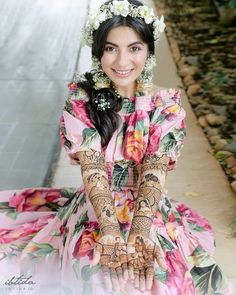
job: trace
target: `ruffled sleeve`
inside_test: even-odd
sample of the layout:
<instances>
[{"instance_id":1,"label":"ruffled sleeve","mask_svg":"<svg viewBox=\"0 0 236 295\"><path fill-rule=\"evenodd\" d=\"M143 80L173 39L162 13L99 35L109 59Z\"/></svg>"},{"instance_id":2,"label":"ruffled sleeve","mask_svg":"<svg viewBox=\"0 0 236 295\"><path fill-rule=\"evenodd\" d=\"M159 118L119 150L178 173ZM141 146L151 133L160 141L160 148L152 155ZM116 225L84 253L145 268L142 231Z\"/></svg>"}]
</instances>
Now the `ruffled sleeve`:
<instances>
[{"instance_id":1,"label":"ruffled sleeve","mask_svg":"<svg viewBox=\"0 0 236 295\"><path fill-rule=\"evenodd\" d=\"M180 151L183 146L183 142L186 135L186 128L185 119L186 113L183 107L182 109L180 96L182 91L173 89L163 89L157 93L154 99L155 108L151 114L150 119L149 137L147 151L146 149L146 154L153 154L158 156L167 155L170 159L168 170L173 170L176 168L177 160L180 154Z\"/></svg>"},{"instance_id":2,"label":"ruffled sleeve","mask_svg":"<svg viewBox=\"0 0 236 295\"><path fill-rule=\"evenodd\" d=\"M74 154L80 151L84 151L92 149L100 152L102 151L101 144L101 138L98 132L92 123L86 111L86 104L88 100L88 96L84 90L77 85L79 83L73 82L68 85L69 89L69 95L65 103L63 114L60 121L60 130L61 144L65 149L69 156L73 164L79 164L79 161L75 158Z\"/></svg>"}]
</instances>

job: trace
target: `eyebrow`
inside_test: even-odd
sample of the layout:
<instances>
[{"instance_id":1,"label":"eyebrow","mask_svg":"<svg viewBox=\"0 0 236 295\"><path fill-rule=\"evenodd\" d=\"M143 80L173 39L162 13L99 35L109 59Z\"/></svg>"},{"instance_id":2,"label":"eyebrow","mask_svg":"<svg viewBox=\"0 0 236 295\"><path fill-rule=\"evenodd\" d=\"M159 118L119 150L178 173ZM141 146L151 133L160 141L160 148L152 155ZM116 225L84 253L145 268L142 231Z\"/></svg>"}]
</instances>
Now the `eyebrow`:
<instances>
[{"instance_id":1,"label":"eyebrow","mask_svg":"<svg viewBox=\"0 0 236 295\"><path fill-rule=\"evenodd\" d=\"M137 42L134 42L128 45L128 47L130 47L134 45L140 45L144 46L144 43L140 41L135 41ZM106 45L111 45L115 47L120 47L118 45L112 42L108 42L110 41L106 42Z\"/></svg>"}]
</instances>

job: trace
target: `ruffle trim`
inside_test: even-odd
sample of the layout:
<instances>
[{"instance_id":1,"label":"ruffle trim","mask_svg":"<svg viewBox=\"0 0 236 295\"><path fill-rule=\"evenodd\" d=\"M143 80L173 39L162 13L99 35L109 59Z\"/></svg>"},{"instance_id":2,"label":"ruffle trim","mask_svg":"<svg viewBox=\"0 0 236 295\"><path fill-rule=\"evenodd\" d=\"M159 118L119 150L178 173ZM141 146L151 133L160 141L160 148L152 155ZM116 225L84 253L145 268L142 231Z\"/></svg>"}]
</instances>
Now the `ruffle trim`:
<instances>
[{"instance_id":1,"label":"ruffle trim","mask_svg":"<svg viewBox=\"0 0 236 295\"><path fill-rule=\"evenodd\" d=\"M104 151L101 147L101 140L100 136L94 127L86 112L86 108L87 98L78 99L75 95L74 83L73 86L73 95L70 100L66 105L61 122L61 134L62 144L66 147L67 153L72 154L80 150L82 145L83 150L91 148L100 152L113 151L121 150L117 154L123 154L125 159L133 161L137 164L141 163L145 155L150 154L154 154L158 155L165 154L170 157L169 170L172 170L175 166L184 134L185 124L184 120L185 112L180 104L180 90L170 89L160 89L154 95L136 97L131 100L123 102L125 103L132 104L134 111L130 114L127 108L123 106L119 114L127 127L126 130L122 130L123 133L123 142L111 140L113 147L109 144ZM177 131L181 129L182 135ZM171 146L167 143L169 138ZM112 158L116 159L115 154ZM85 128L88 132L85 134ZM121 147L116 145L122 144ZM87 144L85 141L86 136ZM114 143L116 146L114 149Z\"/></svg>"}]
</instances>

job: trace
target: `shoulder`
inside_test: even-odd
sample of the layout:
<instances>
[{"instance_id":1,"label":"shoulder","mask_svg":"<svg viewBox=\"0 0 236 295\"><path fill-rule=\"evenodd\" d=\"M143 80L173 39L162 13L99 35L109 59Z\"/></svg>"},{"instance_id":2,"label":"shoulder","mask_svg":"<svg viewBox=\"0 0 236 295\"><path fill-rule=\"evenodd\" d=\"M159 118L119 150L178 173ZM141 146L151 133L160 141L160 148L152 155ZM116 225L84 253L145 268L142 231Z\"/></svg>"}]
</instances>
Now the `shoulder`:
<instances>
[{"instance_id":1,"label":"shoulder","mask_svg":"<svg viewBox=\"0 0 236 295\"><path fill-rule=\"evenodd\" d=\"M69 94L68 98L70 99L77 100L83 100L88 101L89 99L89 97L87 93L83 87L83 84L86 82L83 80L74 79L68 84Z\"/></svg>"},{"instance_id":2,"label":"shoulder","mask_svg":"<svg viewBox=\"0 0 236 295\"><path fill-rule=\"evenodd\" d=\"M167 88L155 85L154 84L152 91L152 95L154 104L158 106L167 106L171 104L176 104L181 105L181 96L182 94L180 89L178 88Z\"/></svg>"},{"instance_id":3,"label":"shoulder","mask_svg":"<svg viewBox=\"0 0 236 295\"><path fill-rule=\"evenodd\" d=\"M71 114L71 115L76 116L77 113L83 110L85 111L86 105L89 99L89 97L83 86L82 86L85 81L81 79L77 79L75 75L73 79L67 86L68 86L68 93L65 102L64 107L64 111L66 111Z\"/></svg>"},{"instance_id":4,"label":"shoulder","mask_svg":"<svg viewBox=\"0 0 236 295\"><path fill-rule=\"evenodd\" d=\"M165 122L182 120L186 117L186 112L182 106L181 99L181 90L177 88L166 88L158 86L153 87L152 99L153 111L151 114L151 118L150 118L152 123L157 123L155 122L163 123Z\"/></svg>"},{"instance_id":5,"label":"shoulder","mask_svg":"<svg viewBox=\"0 0 236 295\"><path fill-rule=\"evenodd\" d=\"M82 80L77 79L73 79L68 85L69 92L65 101L63 109L63 116L64 120L70 118L70 121L76 122L80 122L80 124L84 123L88 128L94 128L93 124L87 112L87 108L86 105L89 99L89 97L87 93L81 85L84 81ZM73 120L73 118L78 120L77 121Z\"/></svg>"}]
</instances>

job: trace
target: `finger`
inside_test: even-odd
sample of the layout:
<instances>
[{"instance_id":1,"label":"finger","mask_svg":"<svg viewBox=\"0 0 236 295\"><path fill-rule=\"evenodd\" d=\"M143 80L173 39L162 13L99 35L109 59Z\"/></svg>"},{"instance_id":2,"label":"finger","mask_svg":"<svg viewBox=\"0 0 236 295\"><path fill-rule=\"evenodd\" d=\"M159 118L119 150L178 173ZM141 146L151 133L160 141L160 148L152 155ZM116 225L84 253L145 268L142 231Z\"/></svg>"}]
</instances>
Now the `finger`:
<instances>
[{"instance_id":1,"label":"finger","mask_svg":"<svg viewBox=\"0 0 236 295\"><path fill-rule=\"evenodd\" d=\"M161 268L165 271L168 269L164 258L162 255L159 247L155 245L154 252L154 256L157 262Z\"/></svg>"},{"instance_id":2,"label":"finger","mask_svg":"<svg viewBox=\"0 0 236 295\"><path fill-rule=\"evenodd\" d=\"M123 274L123 271L121 267L117 267L116 270L117 277L120 285L122 288L124 284Z\"/></svg>"},{"instance_id":3,"label":"finger","mask_svg":"<svg viewBox=\"0 0 236 295\"><path fill-rule=\"evenodd\" d=\"M90 263L90 267L92 267L98 264L100 260L102 252L102 248L101 244L97 243L96 243L94 247L93 254L93 258L91 262Z\"/></svg>"},{"instance_id":4,"label":"finger","mask_svg":"<svg viewBox=\"0 0 236 295\"><path fill-rule=\"evenodd\" d=\"M134 268L132 264L130 263L128 263L128 271L130 280L134 281L132 280L134 280Z\"/></svg>"},{"instance_id":5,"label":"finger","mask_svg":"<svg viewBox=\"0 0 236 295\"><path fill-rule=\"evenodd\" d=\"M90 267L92 267L98 264L100 260L101 256L102 255L98 252L94 251L93 258L91 262L90 263Z\"/></svg>"},{"instance_id":6,"label":"finger","mask_svg":"<svg viewBox=\"0 0 236 295\"><path fill-rule=\"evenodd\" d=\"M112 292L112 284L110 276L110 271L108 267L104 266L102 266L103 277L105 286L108 292Z\"/></svg>"},{"instance_id":7,"label":"finger","mask_svg":"<svg viewBox=\"0 0 236 295\"><path fill-rule=\"evenodd\" d=\"M110 269L110 274L112 285L114 289L115 292L119 292L120 290L120 288L118 278L116 272L117 271L113 268Z\"/></svg>"},{"instance_id":8,"label":"finger","mask_svg":"<svg viewBox=\"0 0 236 295\"><path fill-rule=\"evenodd\" d=\"M129 278L128 267L127 263L123 263L122 266L123 273L123 277L124 281L128 281Z\"/></svg>"},{"instance_id":9,"label":"finger","mask_svg":"<svg viewBox=\"0 0 236 295\"><path fill-rule=\"evenodd\" d=\"M135 268L134 271L134 287L138 289L139 289L139 280L140 282L139 277L139 270Z\"/></svg>"},{"instance_id":10,"label":"finger","mask_svg":"<svg viewBox=\"0 0 236 295\"><path fill-rule=\"evenodd\" d=\"M146 286L147 290L151 290L152 288L154 275L154 271L153 267L148 267L146 270Z\"/></svg>"},{"instance_id":11,"label":"finger","mask_svg":"<svg viewBox=\"0 0 236 295\"><path fill-rule=\"evenodd\" d=\"M127 257L127 252L126 248L124 249L123 250L123 251L120 256L120 261L121 265L128 262L126 261L128 260Z\"/></svg>"},{"instance_id":12,"label":"finger","mask_svg":"<svg viewBox=\"0 0 236 295\"><path fill-rule=\"evenodd\" d=\"M145 272L143 268L141 271L140 269L139 276L139 288L141 292L144 292L146 290L145 277Z\"/></svg>"}]
</instances>

